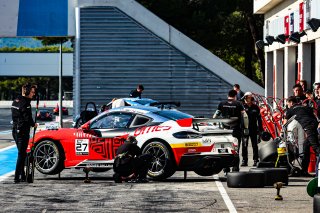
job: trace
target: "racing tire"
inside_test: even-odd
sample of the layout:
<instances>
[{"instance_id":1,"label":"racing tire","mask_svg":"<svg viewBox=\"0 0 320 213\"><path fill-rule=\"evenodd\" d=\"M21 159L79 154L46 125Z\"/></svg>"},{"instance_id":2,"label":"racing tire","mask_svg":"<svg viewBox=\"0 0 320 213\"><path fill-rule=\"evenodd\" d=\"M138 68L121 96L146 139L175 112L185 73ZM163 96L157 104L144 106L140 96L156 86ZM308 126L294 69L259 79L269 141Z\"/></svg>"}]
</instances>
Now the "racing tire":
<instances>
[{"instance_id":1,"label":"racing tire","mask_svg":"<svg viewBox=\"0 0 320 213\"><path fill-rule=\"evenodd\" d=\"M217 174L221 172L223 168L219 167L214 167L216 168L199 168L193 171L197 174L201 176L211 176L215 174Z\"/></svg>"},{"instance_id":2,"label":"racing tire","mask_svg":"<svg viewBox=\"0 0 320 213\"><path fill-rule=\"evenodd\" d=\"M262 173L260 172L264 173L264 185L267 186L272 186L277 182L281 182L285 185L287 186L289 181L288 178L288 170L285 168L251 168L248 172L255 173L257 172Z\"/></svg>"},{"instance_id":3,"label":"racing tire","mask_svg":"<svg viewBox=\"0 0 320 213\"><path fill-rule=\"evenodd\" d=\"M262 161L273 161L275 162L277 158L277 144L273 141L271 142L267 142L264 146L260 147L258 152L259 158Z\"/></svg>"},{"instance_id":4,"label":"racing tire","mask_svg":"<svg viewBox=\"0 0 320 213\"><path fill-rule=\"evenodd\" d=\"M264 173L262 172L257 172L253 173L249 172L231 172L227 174L227 186L230 188L259 188L264 187Z\"/></svg>"},{"instance_id":5,"label":"racing tire","mask_svg":"<svg viewBox=\"0 0 320 213\"><path fill-rule=\"evenodd\" d=\"M262 161L257 164L257 168L275 168L275 162L268 162Z\"/></svg>"},{"instance_id":6,"label":"racing tire","mask_svg":"<svg viewBox=\"0 0 320 213\"><path fill-rule=\"evenodd\" d=\"M52 141L48 140L45 140L38 143L34 151L34 159L35 166L39 172L43 174L54 175L60 173L64 168L64 153L63 149L59 143L57 142Z\"/></svg>"},{"instance_id":7,"label":"racing tire","mask_svg":"<svg viewBox=\"0 0 320 213\"><path fill-rule=\"evenodd\" d=\"M156 180L163 180L171 176L175 173L176 169L175 168L175 162L172 154L169 149L163 142L157 141L152 141L144 147L142 153L146 153L151 155L152 159L151 164L148 171L148 175L151 179Z\"/></svg>"},{"instance_id":8,"label":"racing tire","mask_svg":"<svg viewBox=\"0 0 320 213\"><path fill-rule=\"evenodd\" d=\"M320 212L320 194L315 194L313 198L313 212Z\"/></svg>"}]
</instances>

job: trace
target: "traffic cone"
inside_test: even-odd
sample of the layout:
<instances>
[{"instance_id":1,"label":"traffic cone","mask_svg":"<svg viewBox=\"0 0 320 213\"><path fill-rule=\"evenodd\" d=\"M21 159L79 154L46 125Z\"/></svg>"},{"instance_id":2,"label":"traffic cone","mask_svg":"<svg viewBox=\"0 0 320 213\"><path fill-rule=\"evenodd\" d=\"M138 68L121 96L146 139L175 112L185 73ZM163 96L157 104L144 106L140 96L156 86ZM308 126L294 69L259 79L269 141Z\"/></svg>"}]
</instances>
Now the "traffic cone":
<instances>
[{"instance_id":1,"label":"traffic cone","mask_svg":"<svg viewBox=\"0 0 320 213\"><path fill-rule=\"evenodd\" d=\"M310 147L310 161L308 169L308 173L313 173L315 172L316 160L316 156L314 150L313 151L312 147Z\"/></svg>"}]
</instances>

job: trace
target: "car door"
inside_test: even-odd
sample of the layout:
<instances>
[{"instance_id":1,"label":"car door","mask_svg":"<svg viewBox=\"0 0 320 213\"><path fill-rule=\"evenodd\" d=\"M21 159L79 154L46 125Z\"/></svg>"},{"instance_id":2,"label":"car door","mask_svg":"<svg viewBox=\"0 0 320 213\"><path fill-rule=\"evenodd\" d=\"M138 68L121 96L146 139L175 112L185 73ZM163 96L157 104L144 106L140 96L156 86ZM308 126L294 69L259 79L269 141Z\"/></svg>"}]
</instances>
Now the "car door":
<instances>
[{"instance_id":1,"label":"car door","mask_svg":"<svg viewBox=\"0 0 320 213\"><path fill-rule=\"evenodd\" d=\"M128 127L129 127L135 115L134 113L122 112L112 112L99 117L91 122L90 127L90 131L93 136L89 140L89 152L91 150L90 159L113 159L119 146L124 143L124 141L127 137L130 132Z\"/></svg>"}]
</instances>

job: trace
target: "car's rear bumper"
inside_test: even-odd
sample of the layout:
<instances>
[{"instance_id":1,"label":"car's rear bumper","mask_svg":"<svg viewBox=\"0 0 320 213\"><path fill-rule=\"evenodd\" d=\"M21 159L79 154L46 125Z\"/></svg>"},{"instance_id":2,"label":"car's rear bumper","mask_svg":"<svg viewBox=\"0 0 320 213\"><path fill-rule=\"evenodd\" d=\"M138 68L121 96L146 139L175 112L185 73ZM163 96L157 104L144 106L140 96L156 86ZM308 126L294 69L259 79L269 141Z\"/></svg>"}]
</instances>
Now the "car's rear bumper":
<instances>
[{"instance_id":1,"label":"car's rear bumper","mask_svg":"<svg viewBox=\"0 0 320 213\"><path fill-rule=\"evenodd\" d=\"M210 166L215 167L219 167L224 168L231 167L234 165L236 156L233 154L204 154L198 153L200 154L185 154L181 157L180 162L178 168L178 170L195 170L195 169L210 165Z\"/></svg>"}]
</instances>

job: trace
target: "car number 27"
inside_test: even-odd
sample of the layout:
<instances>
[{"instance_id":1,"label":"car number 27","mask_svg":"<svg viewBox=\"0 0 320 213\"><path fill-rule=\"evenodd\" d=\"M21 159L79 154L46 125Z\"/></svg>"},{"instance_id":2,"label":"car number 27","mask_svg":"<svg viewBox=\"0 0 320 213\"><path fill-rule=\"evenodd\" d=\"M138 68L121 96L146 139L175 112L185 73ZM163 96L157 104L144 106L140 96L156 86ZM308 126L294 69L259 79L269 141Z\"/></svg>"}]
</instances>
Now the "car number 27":
<instances>
[{"instance_id":1,"label":"car number 27","mask_svg":"<svg viewBox=\"0 0 320 213\"><path fill-rule=\"evenodd\" d=\"M76 155L88 155L89 153L89 139L76 139L75 144L75 149Z\"/></svg>"}]
</instances>

